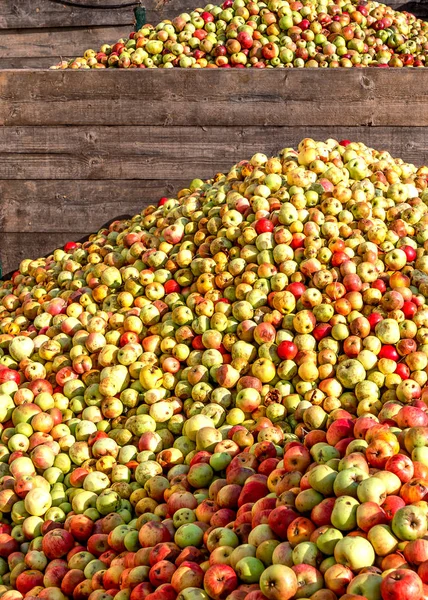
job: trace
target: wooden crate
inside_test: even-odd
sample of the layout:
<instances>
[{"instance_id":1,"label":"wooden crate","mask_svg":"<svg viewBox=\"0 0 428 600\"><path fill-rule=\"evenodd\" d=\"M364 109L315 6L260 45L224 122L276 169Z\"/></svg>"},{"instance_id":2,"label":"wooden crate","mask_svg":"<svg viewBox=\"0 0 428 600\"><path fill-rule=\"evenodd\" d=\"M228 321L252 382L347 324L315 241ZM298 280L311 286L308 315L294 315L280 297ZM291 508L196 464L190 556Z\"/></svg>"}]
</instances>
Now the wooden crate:
<instances>
[{"instance_id":1,"label":"wooden crate","mask_svg":"<svg viewBox=\"0 0 428 600\"><path fill-rule=\"evenodd\" d=\"M134 16L132 7L104 9L102 7L128 4L130 0L73 0L82 7L72 7L58 3L53 0L1 0L0 17L0 68L46 68L56 63L62 58L70 58L80 55L88 48L98 49L104 43L112 43L129 34L133 27ZM162 0L143 0L143 4L146 8L148 22L157 23L163 18L172 18L180 13L206 4L208 0L168 0L162 5ZM396 8L404 4L407 0L389 0L387 3ZM416 13L420 2L421 7L425 0L414 0ZM101 7L99 9L89 8L88 5Z\"/></svg>"},{"instance_id":2,"label":"wooden crate","mask_svg":"<svg viewBox=\"0 0 428 600\"><path fill-rule=\"evenodd\" d=\"M16 267L22 258L44 255L69 239L78 239L118 215L137 213L145 205L186 186L193 177L208 178L259 150L271 154L286 146L294 145L307 136L323 139L330 137L358 140L418 164L428 164L428 70L409 69L285 70L153 70L134 72L125 70L97 71L0 71L0 252L7 271Z\"/></svg>"}]
</instances>

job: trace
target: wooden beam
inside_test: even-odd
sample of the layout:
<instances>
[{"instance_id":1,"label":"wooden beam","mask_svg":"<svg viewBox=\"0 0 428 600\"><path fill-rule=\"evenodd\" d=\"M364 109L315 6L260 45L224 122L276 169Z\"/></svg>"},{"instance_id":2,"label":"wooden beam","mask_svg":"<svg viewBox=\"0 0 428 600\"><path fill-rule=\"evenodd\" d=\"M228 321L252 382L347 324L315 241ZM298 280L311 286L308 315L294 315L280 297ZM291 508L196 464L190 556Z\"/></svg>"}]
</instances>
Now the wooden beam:
<instances>
[{"instance_id":1,"label":"wooden beam","mask_svg":"<svg viewBox=\"0 0 428 600\"><path fill-rule=\"evenodd\" d=\"M72 7L47 0L2 0L2 6L0 18L0 29L20 29L54 27L105 25L130 25L135 21L132 7L120 9L91 9L83 7L84 1L81 8ZM106 0L105 4L121 4L120 0ZM104 2L94 1L89 3L102 6Z\"/></svg>"},{"instance_id":2,"label":"wooden beam","mask_svg":"<svg viewBox=\"0 0 428 600\"><path fill-rule=\"evenodd\" d=\"M142 184L158 190L166 181L191 180L195 177L210 178L217 172L227 170L237 161L250 157L256 151L263 151L270 156L286 146L296 146L304 137L347 139L362 141L378 149L387 150L393 155L417 164L428 164L428 134L425 128L418 127L408 128L374 127L358 128L322 127L249 127L192 127L93 126L8 127L0 128L0 180L21 180L57 181L57 188L61 190L61 180L83 181L90 186L90 180L94 180L94 187L100 184L100 180L138 180ZM108 196L113 200L118 191L115 187Z\"/></svg>"},{"instance_id":3,"label":"wooden beam","mask_svg":"<svg viewBox=\"0 0 428 600\"><path fill-rule=\"evenodd\" d=\"M148 70L137 74L129 70L84 71L32 71L6 70L0 72L0 125L84 125L121 124L171 126L186 126L190 123L197 126L315 126L321 123L327 126L428 126L428 71L424 69L367 69L314 70L310 69L222 70Z\"/></svg>"}]
</instances>

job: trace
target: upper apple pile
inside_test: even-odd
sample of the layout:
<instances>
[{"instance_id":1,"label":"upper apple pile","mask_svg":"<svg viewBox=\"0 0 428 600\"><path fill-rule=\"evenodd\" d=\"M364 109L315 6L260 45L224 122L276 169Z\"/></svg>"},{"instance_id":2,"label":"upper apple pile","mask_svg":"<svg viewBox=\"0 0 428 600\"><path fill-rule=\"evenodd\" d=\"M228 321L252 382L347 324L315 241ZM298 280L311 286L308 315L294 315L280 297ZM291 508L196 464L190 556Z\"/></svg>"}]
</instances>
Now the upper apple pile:
<instances>
[{"instance_id":1,"label":"upper apple pile","mask_svg":"<svg viewBox=\"0 0 428 600\"><path fill-rule=\"evenodd\" d=\"M379 66L384 67L425 66L428 49L428 24L408 13L400 13L383 4L369 0L270 0L266 2L255 0L225 0L221 7L211 4L187 14L183 13L171 21L165 20L155 26L149 24L113 45L105 44L97 51L88 48L82 57L60 63L52 69L127 68L242 68L246 67L267 68L317 67L324 68Z\"/></svg>"},{"instance_id":2,"label":"upper apple pile","mask_svg":"<svg viewBox=\"0 0 428 600\"><path fill-rule=\"evenodd\" d=\"M286 148L271 158L259 153L205 182L195 179L174 198L163 198L128 221L116 221L81 243L70 242L45 258L23 260L11 279L0 285L0 597L4 600L228 600L426 600L428 590L428 167L417 167L356 142L304 139L296 149Z\"/></svg>"}]
</instances>

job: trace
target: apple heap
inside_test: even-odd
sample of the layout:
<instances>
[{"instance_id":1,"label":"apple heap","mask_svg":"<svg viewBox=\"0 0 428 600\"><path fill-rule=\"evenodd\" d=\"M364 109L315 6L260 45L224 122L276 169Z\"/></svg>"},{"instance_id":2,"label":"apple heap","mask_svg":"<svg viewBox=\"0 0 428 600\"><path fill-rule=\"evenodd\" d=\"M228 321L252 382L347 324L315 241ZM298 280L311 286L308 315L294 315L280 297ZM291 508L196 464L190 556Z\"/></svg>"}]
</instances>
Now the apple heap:
<instances>
[{"instance_id":1,"label":"apple heap","mask_svg":"<svg viewBox=\"0 0 428 600\"><path fill-rule=\"evenodd\" d=\"M247 67L266 68L300 67L323 68L379 66L384 67L425 67L428 48L428 24L406 12L400 13L385 5L371 0L266 0L225 0L221 6L211 4L188 13L181 14L171 21L165 19L156 26L148 24L112 45L103 44L98 52L92 49L86 50L83 56L67 61L62 61L52 69L131 68L243 68Z\"/></svg>"},{"instance_id":2,"label":"apple heap","mask_svg":"<svg viewBox=\"0 0 428 600\"><path fill-rule=\"evenodd\" d=\"M428 532L428 339L428 167L417 167L356 142L303 139L297 149L287 148L270 158L260 152L205 182L196 178L174 198L163 198L128 221L116 221L81 243L70 242L47 257L22 261L18 271L0 285L0 596L5 600L44 598L48 600L165 600L284 600L309 597L315 600L402 600L428 597Z\"/></svg>"},{"instance_id":3,"label":"apple heap","mask_svg":"<svg viewBox=\"0 0 428 600\"><path fill-rule=\"evenodd\" d=\"M416 401L403 406L389 400L378 415L356 417L341 408L331 412L326 430L312 428L301 442L262 420L251 431L242 425L230 427L224 440L216 427L194 428L190 438L178 437L186 459L183 463L164 465L164 450L157 453L144 464L163 465L155 476L145 476L145 484L129 496L135 515L133 519L122 510L94 520L94 507L77 506L64 523L40 520L37 532L24 532L31 541L25 550L3 524L0 564L16 591L3 590L4 599L37 598L53 599L152 600L246 600L288 600L294 598L366 600L398 600L425 599L428 595L428 475L428 463L410 459L428 438L428 426L406 427L406 420L412 412L419 423L428 423L427 406L417 408ZM160 444L154 432L140 436L140 446ZM90 476L79 471L84 488Z\"/></svg>"}]
</instances>

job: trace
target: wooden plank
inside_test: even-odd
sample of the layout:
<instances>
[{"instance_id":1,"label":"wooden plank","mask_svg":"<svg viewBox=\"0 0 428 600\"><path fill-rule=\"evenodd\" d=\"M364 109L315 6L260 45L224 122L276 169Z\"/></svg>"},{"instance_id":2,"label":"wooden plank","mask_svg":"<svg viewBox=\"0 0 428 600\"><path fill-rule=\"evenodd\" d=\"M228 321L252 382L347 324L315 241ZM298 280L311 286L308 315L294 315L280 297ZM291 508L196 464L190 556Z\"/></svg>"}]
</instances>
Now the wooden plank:
<instances>
[{"instance_id":1,"label":"wooden plank","mask_svg":"<svg viewBox=\"0 0 428 600\"><path fill-rule=\"evenodd\" d=\"M255 70L150 70L137 73L126 70L115 70L83 72L31 71L7 70L0 72L0 125L74 125L119 124L177 126L192 124L198 126L309 126L323 124L330 126L428 126L428 71L424 69L340 69L315 71L311 69Z\"/></svg>"},{"instance_id":2,"label":"wooden plank","mask_svg":"<svg viewBox=\"0 0 428 600\"><path fill-rule=\"evenodd\" d=\"M53 55L49 57L10 57L1 59L0 64L0 70L5 69L27 69L36 70L49 69L53 65L57 64L61 59L61 57Z\"/></svg>"},{"instance_id":3,"label":"wooden plank","mask_svg":"<svg viewBox=\"0 0 428 600\"><path fill-rule=\"evenodd\" d=\"M206 130L196 127L163 128L159 127L72 127L66 128L58 127L8 128L0 129L0 179L156 179L160 180L197 177L207 178L213 175L213 163L218 169L228 169L238 157L251 156L255 141L241 128L237 128L230 137L222 128L210 128ZM271 131L269 151L273 152L278 149L279 141L278 132Z\"/></svg>"},{"instance_id":4,"label":"wooden plank","mask_svg":"<svg viewBox=\"0 0 428 600\"><path fill-rule=\"evenodd\" d=\"M42 234L57 231L66 232L70 235L97 231L107 219L112 219L121 214L137 214L145 206L156 202L163 196L173 197L177 191L189 185L190 180L166 178L162 181L156 180L122 181L76 181L72 180L50 181L0 181L0 231L10 233L20 231L30 233L36 231Z\"/></svg>"},{"instance_id":5,"label":"wooden plank","mask_svg":"<svg viewBox=\"0 0 428 600\"><path fill-rule=\"evenodd\" d=\"M129 0L76 0L82 7L72 7L47 0L3 0L0 15L0 29L59 27L79 26L110 25L132 26L134 22L133 7L102 9L95 9L87 8L88 5L101 6L128 4ZM205 6L206 2L198 0L168 0L164 2L160 0L143 0L143 4L146 8L147 14L147 21L155 24L163 18L173 18L179 14L196 8L200 6Z\"/></svg>"},{"instance_id":6,"label":"wooden plank","mask_svg":"<svg viewBox=\"0 0 428 600\"><path fill-rule=\"evenodd\" d=\"M141 180L144 185L146 180L159 180L192 179L196 177L209 178L219 171L228 170L233 163L248 157L258 150L272 155L285 146L296 146L304 137L347 139L362 141L378 149L388 150L392 155L417 164L428 164L428 131L424 128L379 128L375 127L357 128L319 127L239 127L230 128L216 127L148 127L134 126L101 127L5 127L0 130L0 179L21 180Z\"/></svg>"},{"instance_id":7,"label":"wooden plank","mask_svg":"<svg viewBox=\"0 0 428 600\"><path fill-rule=\"evenodd\" d=\"M69 58L82 55L86 49L91 48L98 51L103 43L112 43L129 34L128 30L122 28L109 26L78 29L71 29L67 31L49 30L29 30L23 29L0 31L0 60L3 68L7 68L3 65L3 59L31 57L50 57L50 66L58 61L60 57Z\"/></svg>"}]
</instances>

